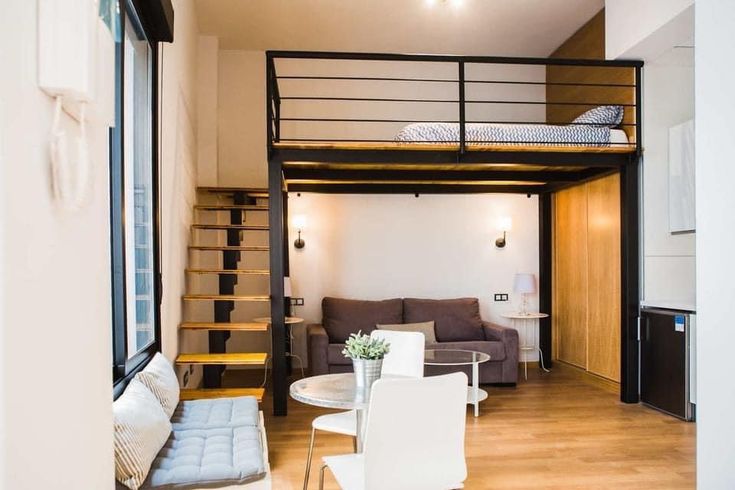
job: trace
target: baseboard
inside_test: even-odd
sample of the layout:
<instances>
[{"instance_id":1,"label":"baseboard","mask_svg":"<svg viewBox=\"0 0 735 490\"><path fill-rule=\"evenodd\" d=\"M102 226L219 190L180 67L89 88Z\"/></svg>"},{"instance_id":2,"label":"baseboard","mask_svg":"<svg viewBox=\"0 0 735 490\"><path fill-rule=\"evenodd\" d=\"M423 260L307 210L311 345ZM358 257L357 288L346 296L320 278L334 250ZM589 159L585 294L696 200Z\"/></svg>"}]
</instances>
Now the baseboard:
<instances>
[{"instance_id":1,"label":"baseboard","mask_svg":"<svg viewBox=\"0 0 735 490\"><path fill-rule=\"evenodd\" d=\"M579 367L557 359L554 359L554 368L562 370L565 373L570 374L576 378L591 385L598 387L612 393L619 395L620 393L620 384L617 382L589 372Z\"/></svg>"}]
</instances>

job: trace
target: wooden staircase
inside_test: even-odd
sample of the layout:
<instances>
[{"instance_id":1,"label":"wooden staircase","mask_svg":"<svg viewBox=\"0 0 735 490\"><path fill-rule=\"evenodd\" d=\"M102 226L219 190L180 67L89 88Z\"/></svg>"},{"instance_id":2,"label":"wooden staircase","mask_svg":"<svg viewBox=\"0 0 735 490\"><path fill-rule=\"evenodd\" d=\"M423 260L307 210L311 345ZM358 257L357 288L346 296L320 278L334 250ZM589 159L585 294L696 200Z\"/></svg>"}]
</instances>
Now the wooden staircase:
<instances>
[{"instance_id":1,"label":"wooden staircase","mask_svg":"<svg viewBox=\"0 0 735 490\"><path fill-rule=\"evenodd\" d=\"M217 291L191 291L182 297L186 306L185 315L191 316L192 312L190 305L204 305L208 302L212 303L213 320L198 321L188 318L179 327L182 335L208 333L208 352L180 353L176 360L177 365L201 365L204 371L203 389L181 389L181 400L230 396L254 396L261 402L264 392L264 387L221 388L221 377L227 366L265 366L268 355L263 352L230 352L227 348L228 339L233 335L254 335L268 333L268 324L249 321L232 321L232 315L236 304L256 305L271 302L267 279L259 291L248 291L245 295L235 290L241 277L255 278L270 275L269 269L249 267L258 256L263 263L263 252L268 252L267 239L268 225L263 223L268 218L267 189L200 187L198 191L200 202L194 206L195 222L191 227L194 244L190 246L190 265L185 271L188 277L206 278L212 276L218 276ZM248 234L265 233L252 243ZM212 265L212 253L216 254L218 265ZM196 313L202 314L202 306L194 306ZM252 213L257 213L256 224L252 223ZM208 264L201 265L207 253ZM265 315L254 313L253 317ZM224 232L225 240L220 239Z\"/></svg>"}]
</instances>

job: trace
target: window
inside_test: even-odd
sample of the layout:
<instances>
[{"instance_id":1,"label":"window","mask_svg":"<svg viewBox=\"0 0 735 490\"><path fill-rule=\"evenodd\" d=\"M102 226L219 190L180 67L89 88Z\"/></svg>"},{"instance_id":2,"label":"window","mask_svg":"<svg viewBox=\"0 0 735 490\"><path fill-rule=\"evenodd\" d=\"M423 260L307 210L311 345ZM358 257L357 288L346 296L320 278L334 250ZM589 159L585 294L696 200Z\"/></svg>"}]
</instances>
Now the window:
<instances>
[{"instance_id":1,"label":"window","mask_svg":"<svg viewBox=\"0 0 735 490\"><path fill-rule=\"evenodd\" d=\"M156 45L149 41L132 3L120 0L118 38L116 42L116 122L110 134L111 229L113 281L113 377L116 382L126 378L155 353L159 346L160 293L158 218L158 182L155 122Z\"/></svg>"}]
</instances>

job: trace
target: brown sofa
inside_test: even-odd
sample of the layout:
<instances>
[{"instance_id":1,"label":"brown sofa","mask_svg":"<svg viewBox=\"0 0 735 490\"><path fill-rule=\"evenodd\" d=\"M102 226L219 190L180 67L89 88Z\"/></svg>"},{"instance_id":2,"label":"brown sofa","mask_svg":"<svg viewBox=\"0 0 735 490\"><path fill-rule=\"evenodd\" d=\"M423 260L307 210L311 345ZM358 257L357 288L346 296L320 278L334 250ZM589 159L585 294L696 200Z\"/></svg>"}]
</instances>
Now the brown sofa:
<instances>
[{"instance_id":1,"label":"brown sofa","mask_svg":"<svg viewBox=\"0 0 735 490\"><path fill-rule=\"evenodd\" d=\"M309 365L313 375L352 371L351 361L342 354L344 343L351 333L361 331L368 334L376 328L376 324L396 324L435 321L436 344L427 344L427 349L459 349L480 351L491 355L491 361L479 365L480 384L516 384L518 372L518 334L516 330L492 324L481 319L478 298L467 298L436 300L428 299L400 298L377 301L367 301L325 297L322 302L323 323L307 325L307 344ZM459 370L455 368L443 368L428 366L425 373L429 375Z\"/></svg>"}]
</instances>

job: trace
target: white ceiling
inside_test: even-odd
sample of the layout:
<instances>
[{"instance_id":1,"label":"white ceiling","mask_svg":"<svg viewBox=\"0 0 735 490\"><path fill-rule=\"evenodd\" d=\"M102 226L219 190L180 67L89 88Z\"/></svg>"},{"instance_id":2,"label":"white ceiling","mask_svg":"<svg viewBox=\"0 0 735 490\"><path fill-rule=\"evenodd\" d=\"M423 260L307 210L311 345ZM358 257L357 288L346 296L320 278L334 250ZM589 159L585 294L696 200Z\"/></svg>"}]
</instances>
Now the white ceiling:
<instances>
[{"instance_id":1,"label":"white ceiling","mask_svg":"<svg viewBox=\"0 0 735 490\"><path fill-rule=\"evenodd\" d=\"M358 51L365 52L524 56L547 56L605 5L603 0L218 0L195 0L201 33L219 36L221 49Z\"/></svg>"}]
</instances>

